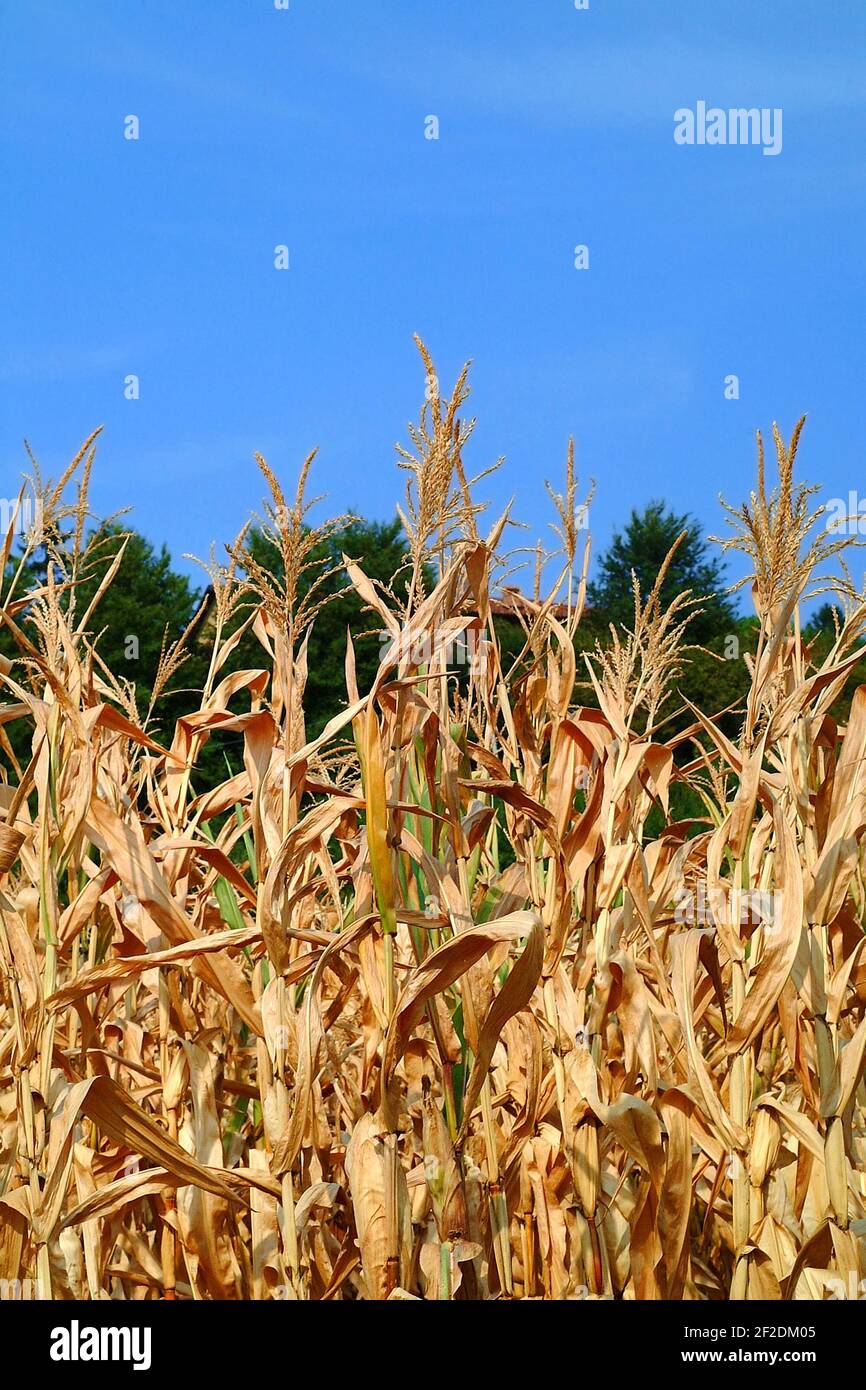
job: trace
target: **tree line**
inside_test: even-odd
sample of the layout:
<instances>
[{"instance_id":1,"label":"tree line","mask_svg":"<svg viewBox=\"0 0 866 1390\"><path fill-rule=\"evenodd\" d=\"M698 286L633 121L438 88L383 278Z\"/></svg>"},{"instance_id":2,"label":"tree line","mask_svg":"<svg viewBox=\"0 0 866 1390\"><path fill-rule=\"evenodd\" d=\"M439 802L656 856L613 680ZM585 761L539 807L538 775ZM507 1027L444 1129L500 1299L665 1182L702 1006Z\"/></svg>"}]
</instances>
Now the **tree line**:
<instances>
[{"instance_id":1,"label":"tree line","mask_svg":"<svg viewBox=\"0 0 866 1390\"><path fill-rule=\"evenodd\" d=\"M596 563L596 577L587 587L587 607L575 635L579 680L587 675L581 653L610 640L610 624L630 628L634 610L633 581L648 595L675 539L685 533L660 587L663 607L685 589L702 600L688 628L689 653L661 736L688 729L695 721L688 706L695 704L714 717L722 713L722 728L735 735L739 708L750 683L746 661L756 642L756 622L741 612L728 594L724 564L707 543L694 519L654 500L641 511L635 509ZM153 708L148 727L153 736L169 738L177 718L193 709L207 676L213 620L207 587L174 568L166 545L156 547L139 533L114 523L103 528L105 568L123 547L118 573L93 612L93 640L102 663L126 684L141 721L149 709L162 653L188 629L184 659ZM342 555L357 561L368 577L390 587L399 600L407 548L399 518L387 521L352 518L322 542L314 558L323 576L318 597L325 600L309 635L304 706L308 738L316 735L345 699L346 634L352 633L359 690L369 689L381 656L380 624L346 583ZM227 734L204 747L197 776L203 784L226 776L226 765L238 767L241 743ZM494 621L505 659L517 659L524 649L524 632L503 604ZM827 603L808 624L802 637L822 650L834 641L833 610ZM241 638L224 671L260 666L263 653L256 637L248 630ZM252 529L245 541L260 563L280 578L280 553L261 530ZM84 613L99 588L104 568L87 576L78 586L77 611ZM843 719L852 691L866 679L866 662L853 670L833 715ZM13 720L5 728L6 753L27 757ZM46 562L37 555L31 559L29 579L36 586L44 582ZM0 629L0 655L19 656L8 633ZM587 705L597 704L589 679L578 688L578 700Z\"/></svg>"}]
</instances>

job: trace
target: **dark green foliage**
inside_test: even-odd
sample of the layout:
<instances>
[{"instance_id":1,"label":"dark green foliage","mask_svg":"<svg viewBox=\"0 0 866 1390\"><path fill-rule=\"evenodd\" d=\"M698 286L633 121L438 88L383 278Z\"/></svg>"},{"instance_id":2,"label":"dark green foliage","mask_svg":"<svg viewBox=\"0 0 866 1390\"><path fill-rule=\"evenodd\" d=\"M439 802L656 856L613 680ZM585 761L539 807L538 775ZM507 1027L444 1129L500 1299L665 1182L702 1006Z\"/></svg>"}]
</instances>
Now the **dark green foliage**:
<instances>
[{"instance_id":1,"label":"dark green foliage","mask_svg":"<svg viewBox=\"0 0 866 1390\"><path fill-rule=\"evenodd\" d=\"M128 538L116 580L107 589L94 612L91 624L100 656L116 677L135 681L137 705L142 718L146 715L162 649L179 638L194 615L201 595L189 578L173 569L169 553L164 543L158 550L140 534L132 531ZM76 611L83 615L97 589L99 576L92 576L78 585ZM172 684L193 688L201 684L197 671L182 667ZM116 526L111 529L105 553L106 565L122 543L123 529Z\"/></svg>"},{"instance_id":2,"label":"dark green foliage","mask_svg":"<svg viewBox=\"0 0 866 1390\"><path fill-rule=\"evenodd\" d=\"M635 511L598 562L598 578L589 587L589 604L575 636L579 703L597 704L582 654L608 640L610 622L631 626L634 613L629 571L635 569L644 597L649 593L665 555L681 530L687 532L664 581L662 602L687 588L704 597L703 610L689 627L689 640L695 644L664 713L668 720L658 733L663 739L693 723L687 700L713 717L734 706L719 722L729 736L735 737L749 678L742 656L756 649L756 620L740 616L725 592L723 564L712 555L693 520L653 501L642 514ZM309 634L307 684L304 702L307 737L314 737L346 702L345 663L347 634L351 632L359 690L369 690L381 653L381 623L348 587L342 555L357 561L368 577L390 588L397 602L405 595L407 550L399 520L383 522L354 519L316 548L315 565L300 582L309 585L322 565L327 575L317 594L325 601ZM118 575L101 600L90 625L102 659L117 677L134 681L140 718L146 715L164 641L177 641L196 613L202 596L189 578L173 569L166 546L157 549L137 532L130 533ZM150 728L156 736L170 741L176 718L195 709L207 673L213 629L212 614L205 613L189 637L186 662L175 672L157 703ZM226 776L226 759L234 771L239 767L243 742L238 734L212 737L202 748L193 782L197 792ZM79 585L76 607L83 614L125 532L115 525L102 531L107 540L99 570ZM524 647L524 634L517 620L501 614L494 620L506 673ZM248 630L217 677L235 670L267 665L257 639ZM823 656L834 640L832 606L827 602L810 620L803 635ZM281 580L280 553L261 531L253 531L248 541L257 559ZM866 662L854 670L833 713L843 719L855 687L866 679ZM6 729L18 758L26 755L13 721ZM0 630L0 652L12 657L18 653L8 633ZM28 579L38 584L44 579L44 558L33 563ZM681 756L692 756L684 744Z\"/></svg>"},{"instance_id":3,"label":"dark green foliage","mask_svg":"<svg viewBox=\"0 0 866 1390\"><path fill-rule=\"evenodd\" d=\"M631 571L636 574L644 599L650 593L666 555L680 534L686 532L668 569L661 591L662 608L683 590L691 590L693 597L702 599L702 612L697 613L689 627L689 641L708 645L735 630L737 620L736 609L724 592L726 581L723 564L710 550L693 518L668 510L663 501L652 501L641 514L633 510L623 532L615 532L609 548L598 560L598 578L588 586L589 603L604 614L606 620L632 627L634 619L634 601L631 583Z\"/></svg>"}]
</instances>

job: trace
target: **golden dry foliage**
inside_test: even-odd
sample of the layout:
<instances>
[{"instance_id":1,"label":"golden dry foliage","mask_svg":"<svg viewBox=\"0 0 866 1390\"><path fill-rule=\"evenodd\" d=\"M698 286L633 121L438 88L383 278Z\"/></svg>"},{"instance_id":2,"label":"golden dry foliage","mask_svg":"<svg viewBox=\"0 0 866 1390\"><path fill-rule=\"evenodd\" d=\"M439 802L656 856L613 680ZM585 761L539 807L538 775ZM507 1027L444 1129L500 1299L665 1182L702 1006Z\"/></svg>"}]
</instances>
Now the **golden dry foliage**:
<instances>
[{"instance_id":1,"label":"golden dry foliage","mask_svg":"<svg viewBox=\"0 0 866 1390\"><path fill-rule=\"evenodd\" d=\"M346 709L312 742L304 731L306 644L316 593L296 583L313 552L304 525L303 477L292 505L264 462L285 575L262 572L240 536L220 574L212 663L199 706L178 722L169 748L154 742L93 650L99 615L75 611L75 581L99 561L85 546L86 476L75 508L41 481L52 570L43 590L28 596L7 564L2 618L21 655L5 668L0 730L9 770L0 799L0 1280L36 1280L42 1296L60 1299L819 1299L845 1296L866 1275L864 863L866 819L866 687L856 692L846 727L828 713L860 653L866 608L846 584L846 620L820 668L799 638L798 603L833 543L808 540L807 492L791 484L794 447L779 444L781 495L767 500L762 468L757 497L738 513L738 545L754 558L760 636L739 742L730 742L709 714L694 710L692 762L658 739L657 714L687 656L688 595L665 614L635 586L635 627L589 661L600 709L580 706L572 631L583 610L583 573L567 573L567 619L551 599L517 600L528 641L519 667L504 670L490 611L503 517L483 539L461 460L466 373L445 402L425 351L429 403L414 434L406 512L414 570L404 606L347 561L346 576L392 639L371 691L359 695L349 646ZM196 792L198 752L220 730L243 736L244 768L215 789ZM260 667L225 674L238 607L263 648ZM675 780L699 791L707 819L688 825L671 821L668 796ZM563 495L555 494L569 571L575 566L573 456ZM24 719L33 735L29 765L16 764L3 726ZM469 635L474 662L458 692L453 647ZM425 593L423 564L438 559L436 587ZM90 439L63 483L93 456Z\"/></svg>"}]
</instances>

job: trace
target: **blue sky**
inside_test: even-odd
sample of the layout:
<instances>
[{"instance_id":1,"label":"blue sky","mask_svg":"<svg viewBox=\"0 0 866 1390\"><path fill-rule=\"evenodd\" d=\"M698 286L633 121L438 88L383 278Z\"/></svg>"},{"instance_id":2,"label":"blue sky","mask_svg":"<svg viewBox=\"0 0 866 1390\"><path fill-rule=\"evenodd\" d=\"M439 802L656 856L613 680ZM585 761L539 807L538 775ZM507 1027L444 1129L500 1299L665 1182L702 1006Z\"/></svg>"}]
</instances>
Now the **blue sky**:
<instances>
[{"instance_id":1,"label":"blue sky","mask_svg":"<svg viewBox=\"0 0 866 1390\"><path fill-rule=\"evenodd\" d=\"M561 479L568 433L576 434L579 476L598 479L590 523L597 551L635 507L658 495L718 531L718 491L737 501L753 484L755 428L809 413L800 468L832 497L866 492L864 460L864 203L866 199L866 5L767 1L628 0L575 10L573 0L368 0L291 0L287 13L266 0L0 1L0 173L3 179L0 422L3 495L15 495L26 435L47 473L56 475L94 424L105 423L93 500L102 513L130 504L133 524L180 557L231 537L262 495L252 453L260 449L288 483L309 447L320 445L315 489L374 518L390 516L402 482L392 458L424 389L411 333L426 337L446 385L470 356L477 428L467 461L477 469L505 454L503 470L485 486L493 506L513 498L532 542L551 519L542 481ZM773 158L754 146L677 146L673 112L698 103L783 109L783 151ZM274 270L275 245L289 245L290 270ZM140 376L140 400L123 399L126 375ZM574 269L574 245L589 245L589 270ZM124 140L124 118L139 116L140 140ZM726 375L739 376L739 400L725 400ZM424 139L426 116L439 117L439 140Z\"/></svg>"}]
</instances>

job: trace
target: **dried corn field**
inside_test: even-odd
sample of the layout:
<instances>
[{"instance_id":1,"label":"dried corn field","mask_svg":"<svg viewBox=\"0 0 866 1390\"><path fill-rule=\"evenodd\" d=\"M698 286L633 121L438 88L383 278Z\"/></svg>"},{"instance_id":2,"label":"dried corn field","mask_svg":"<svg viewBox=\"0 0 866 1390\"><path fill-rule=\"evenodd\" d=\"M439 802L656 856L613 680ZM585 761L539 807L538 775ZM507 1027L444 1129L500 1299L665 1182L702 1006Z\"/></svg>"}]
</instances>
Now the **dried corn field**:
<instances>
[{"instance_id":1,"label":"dried corn field","mask_svg":"<svg viewBox=\"0 0 866 1390\"><path fill-rule=\"evenodd\" d=\"M404 597L370 581L348 556L344 574L388 638L372 690L359 692L347 643L345 709L313 740L305 732L306 640L317 613L316 541L304 498L309 460L288 499L267 464L267 524L282 557L278 574L263 569L242 533L212 575L209 679L173 729L161 729L99 657L99 596L117 575L87 538L92 437L56 485L36 480L50 565L38 590L24 592L7 535L1 619L19 654L3 668L0 887L0 1276L60 1300L830 1299L866 1276L866 995L863 834L866 829L866 687L857 691L844 726L828 713L861 653L866 610L809 489L792 481L797 442L775 438L773 486L760 474L748 505L729 509L726 545L747 557L760 634L736 741L721 732L717 711L690 710L685 731L665 733L701 595L683 594L671 608L635 587L635 622L583 661L572 641L584 609L588 555L578 541L573 457L557 505L563 550L538 572L534 598L509 595L526 637L520 661L504 662L490 613L501 584L509 521L484 517L464 468L466 373L446 400L426 351L427 403L399 460L407 486L402 510L411 556ZM800 602L829 583L846 617L819 666L800 635ZM202 748L228 733L243 745L243 767L207 788L197 773ZM226 670L242 630L259 638L258 668ZM700 798L700 816L677 822L670 801L679 785ZM180 666L187 634L163 655L163 685ZM15 758L8 732L26 723L29 761ZM77 594L84 576L105 573L86 609ZM455 673L457 642L470 645L473 661Z\"/></svg>"}]
</instances>

